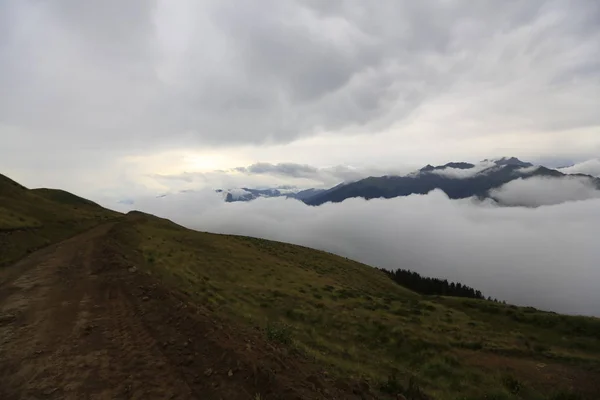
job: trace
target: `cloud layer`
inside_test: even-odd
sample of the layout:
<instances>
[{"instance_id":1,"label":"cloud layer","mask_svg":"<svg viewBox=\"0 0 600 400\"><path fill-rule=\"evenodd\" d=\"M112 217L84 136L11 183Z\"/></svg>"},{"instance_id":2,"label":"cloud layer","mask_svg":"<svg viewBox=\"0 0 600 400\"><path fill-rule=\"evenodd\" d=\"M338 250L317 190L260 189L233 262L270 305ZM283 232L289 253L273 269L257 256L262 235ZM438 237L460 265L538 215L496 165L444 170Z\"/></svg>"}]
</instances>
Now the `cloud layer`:
<instances>
[{"instance_id":1,"label":"cloud layer","mask_svg":"<svg viewBox=\"0 0 600 400\"><path fill-rule=\"evenodd\" d=\"M600 178L600 158L596 158L579 163L569 167L561 168L560 171L566 174L584 174L594 176Z\"/></svg>"},{"instance_id":2,"label":"cloud layer","mask_svg":"<svg viewBox=\"0 0 600 400\"><path fill-rule=\"evenodd\" d=\"M570 201L576 201L600 198L600 191L595 185L590 178L584 177L567 176L558 178L554 177L533 177L525 179L521 178L511 181L497 189L492 190L490 194L493 198L505 205L534 207L558 204Z\"/></svg>"},{"instance_id":3,"label":"cloud layer","mask_svg":"<svg viewBox=\"0 0 600 400\"><path fill-rule=\"evenodd\" d=\"M256 200L249 203L224 203L218 195L210 192L186 193L138 202L134 208L164 216L189 227L205 231L249 235L299 244L325 250L379 267L390 268L407 268L426 275L460 281L481 290L487 295L522 305L529 305L560 312L600 316L597 306L600 302L600 293L597 289L600 272L597 262L600 256L597 240L600 234L600 199L596 199L535 208L499 207L490 202L481 203L471 200L451 201L439 190L429 194L382 200L350 199L338 204L328 204L318 207L309 207L295 200L277 198Z\"/></svg>"},{"instance_id":4,"label":"cloud layer","mask_svg":"<svg viewBox=\"0 0 600 400\"><path fill-rule=\"evenodd\" d=\"M474 165L474 167L465 169L448 167L441 169L431 171L431 173L439 175L447 178L458 179L466 179L471 178L489 168L495 167L497 165L492 161L483 161L479 163Z\"/></svg>"},{"instance_id":5,"label":"cloud layer","mask_svg":"<svg viewBox=\"0 0 600 400\"><path fill-rule=\"evenodd\" d=\"M343 165L319 168L311 165L291 163L256 163L245 167L237 167L226 170L218 170L201 173L187 173L167 175L154 175L153 178L173 188L175 182L179 182L187 189L211 188L216 189L231 189L244 187L249 188L270 188L288 186L304 189L309 188L329 188L343 182L351 182L372 176L395 175L403 175L415 169L411 167L380 168L374 167L354 167Z\"/></svg>"}]
</instances>

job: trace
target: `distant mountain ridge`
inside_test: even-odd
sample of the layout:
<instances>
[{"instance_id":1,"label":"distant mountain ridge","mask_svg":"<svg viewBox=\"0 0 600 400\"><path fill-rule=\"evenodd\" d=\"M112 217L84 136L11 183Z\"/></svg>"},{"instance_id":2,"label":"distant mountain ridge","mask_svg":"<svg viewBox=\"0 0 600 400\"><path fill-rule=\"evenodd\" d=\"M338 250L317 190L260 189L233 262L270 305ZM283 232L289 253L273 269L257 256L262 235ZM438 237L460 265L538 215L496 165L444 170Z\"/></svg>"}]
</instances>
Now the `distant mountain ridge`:
<instances>
[{"instance_id":1,"label":"distant mountain ridge","mask_svg":"<svg viewBox=\"0 0 600 400\"><path fill-rule=\"evenodd\" d=\"M297 191L292 188L277 188L257 189L245 188L216 191L224 194L225 202L249 201L262 197L282 197L299 199L309 205L317 206L329 202L341 202L349 198L362 198L367 199L400 197L415 194L426 194L435 189L443 190L451 199L475 197L482 198L490 197L490 191L516 179L536 177L552 177L577 176L590 178L600 190L600 179L585 174L569 174L521 160L515 157L503 157L498 159L485 159L477 164L466 162L452 162L436 166L429 164L407 175L401 176L390 175L366 178L353 182L343 182L329 189L309 189Z\"/></svg>"},{"instance_id":2,"label":"distant mountain ridge","mask_svg":"<svg viewBox=\"0 0 600 400\"><path fill-rule=\"evenodd\" d=\"M405 176L370 177L347 185L323 195L314 196L305 202L310 205L319 205L329 202L340 202L349 198L359 197L364 199L383 198L390 198L415 194L426 194L435 189L439 189L445 192L449 197L454 199L472 197L487 197L489 190L503 185L514 179L533 176L561 176L560 172L548 169L544 167L533 168L533 164L522 161L514 157L504 157L497 160L484 160L478 164L462 162L452 162L439 166L428 165L413 173Z\"/></svg>"},{"instance_id":3,"label":"distant mountain ridge","mask_svg":"<svg viewBox=\"0 0 600 400\"><path fill-rule=\"evenodd\" d=\"M470 169L474 167L475 167L475 165L470 163L462 162L451 162L444 165L435 167L429 164L426 166L420 169L419 171L424 172L428 172L436 170L442 170L447 168L466 169Z\"/></svg>"},{"instance_id":4,"label":"distant mountain ridge","mask_svg":"<svg viewBox=\"0 0 600 400\"><path fill-rule=\"evenodd\" d=\"M497 188L515 179L535 177L560 177L566 175L559 171L540 166L535 166L531 163L522 161L514 157L504 157L496 160L484 160L477 165L463 162L453 162L440 166L428 165L416 172L405 176L395 176L371 177L351 183L337 189L310 198L304 201L310 205L319 205L329 202L340 202L349 198L359 197L364 199L383 198L390 198L415 194L426 194L435 189L443 190L452 199L466 198L475 196L481 198L489 197L490 190ZM596 184L600 189L600 180L590 176L589 178L595 180Z\"/></svg>"},{"instance_id":5,"label":"distant mountain ridge","mask_svg":"<svg viewBox=\"0 0 600 400\"><path fill-rule=\"evenodd\" d=\"M259 198L284 197L297 199L303 201L325 192L327 189L318 189L314 188L306 189L300 189L287 187L256 189L242 187L244 188L226 189L228 190L220 189L216 190L217 193L223 194L225 202L229 202L250 201Z\"/></svg>"},{"instance_id":6,"label":"distant mountain ridge","mask_svg":"<svg viewBox=\"0 0 600 400\"><path fill-rule=\"evenodd\" d=\"M509 157L511 158L504 157L503 158L495 160L490 160L493 162L497 165L500 166L516 166L525 168L528 167L532 167L535 165L533 164L528 162L524 162L515 157ZM486 159L482 161L484 162L489 161Z\"/></svg>"}]
</instances>

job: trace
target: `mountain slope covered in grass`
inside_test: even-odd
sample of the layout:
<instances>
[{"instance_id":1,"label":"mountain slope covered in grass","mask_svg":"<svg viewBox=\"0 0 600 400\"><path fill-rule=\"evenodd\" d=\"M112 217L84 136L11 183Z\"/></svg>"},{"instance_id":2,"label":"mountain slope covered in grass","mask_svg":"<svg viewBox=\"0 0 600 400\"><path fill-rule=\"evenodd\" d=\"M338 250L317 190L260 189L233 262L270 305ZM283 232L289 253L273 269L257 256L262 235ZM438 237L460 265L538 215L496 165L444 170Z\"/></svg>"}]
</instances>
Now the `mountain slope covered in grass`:
<instances>
[{"instance_id":1,"label":"mountain slope covered in grass","mask_svg":"<svg viewBox=\"0 0 600 400\"><path fill-rule=\"evenodd\" d=\"M595 381L600 375L600 319L568 316L481 300L420 295L396 284L384 273L374 268L324 252L293 245L253 238L196 232L146 214L134 212L115 230L116 240L125 249L128 259L170 287L180 290L197 304L202 304L215 313L264 330L266 337L311 358L332 375L368 381L372 390L382 393L404 393L409 399L412 391L434 399L527 399L591 398L600 388Z\"/></svg>"},{"instance_id":2,"label":"mountain slope covered in grass","mask_svg":"<svg viewBox=\"0 0 600 400\"><path fill-rule=\"evenodd\" d=\"M64 239L77 233L84 231L110 219L117 217L118 213L105 209L97 204L62 190L52 189L29 189L0 174L0 266L8 264L22 257L33 250Z\"/></svg>"},{"instance_id":3,"label":"mountain slope covered in grass","mask_svg":"<svg viewBox=\"0 0 600 400\"><path fill-rule=\"evenodd\" d=\"M331 392L322 383L335 384L336 390L364 398L423 400L427 399L448 400L462 399L531 400L597 399L600 392L600 320L596 318L563 315L477 299L418 294L394 282L387 274L373 267L325 252L289 244L247 237L206 233L189 230L170 221L139 212L120 215L66 192L50 190L29 190L0 175L1 257L5 264L22 257L29 251L102 224L110 251L94 260L95 274L113 274L116 269L127 276L148 280L144 287L160 288L181 300L181 307L192 307L215 321L228 321L228 326L256 332L247 342L232 332L222 334L224 341L233 341L238 352L250 351L258 345L256 335L273 346L273 359L285 360L284 353L307 360L320 376L311 375L309 385L319 398L331 398ZM165 316L170 314L166 304L143 295L139 301L163 307ZM206 379L212 371L198 370L193 373L194 379ZM185 345L204 340L202 336L190 337ZM167 351L170 343L154 343ZM186 368L193 371L193 358ZM411 269L409 264L398 268ZM102 297L110 303L111 296Z\"/></svg>"}]
</instances>

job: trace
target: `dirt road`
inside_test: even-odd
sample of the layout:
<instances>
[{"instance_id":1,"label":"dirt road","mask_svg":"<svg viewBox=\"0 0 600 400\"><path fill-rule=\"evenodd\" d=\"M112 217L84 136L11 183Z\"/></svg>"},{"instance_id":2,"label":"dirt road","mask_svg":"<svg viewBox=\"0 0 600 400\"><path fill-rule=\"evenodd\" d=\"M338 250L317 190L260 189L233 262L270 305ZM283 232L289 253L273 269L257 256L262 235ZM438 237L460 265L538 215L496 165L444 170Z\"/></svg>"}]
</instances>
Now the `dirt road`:
<instances>
[{"instance_id":1,"label":"dirt road","mask_svg":"<svg viewBox=\"0 0 600 400\"><path fill-rule=\"evenodd\" d=\"M135 314L135 309L121 292L105 284L93 270L97 254L95 247L99 239L110 229L110 225L105 225L34 254L4 272L4 280L0 287L0 399L42 398L63 398L67 399L136 397L173 398L190 398L191 389L169 366L168 360L157 350L153 340Z\"/></svg>"},{"instance_id":2,"label":"dirt road","mask_svg":"<svg viewBox=\"0 0 600 400\"><path fill-rule=\"evenodd\" d=\"M103 241L113 225L107 224L63 242L38 251L11 267L0 270L0 399L202 399L353 398L350 387L320 376L317 368L286 354L282 354L261 339L258 333L240 336L199 309L195 309L139 271L135 272L126 266L111 267L110 256L106 251Z\"/></svg>"}]
</instances>

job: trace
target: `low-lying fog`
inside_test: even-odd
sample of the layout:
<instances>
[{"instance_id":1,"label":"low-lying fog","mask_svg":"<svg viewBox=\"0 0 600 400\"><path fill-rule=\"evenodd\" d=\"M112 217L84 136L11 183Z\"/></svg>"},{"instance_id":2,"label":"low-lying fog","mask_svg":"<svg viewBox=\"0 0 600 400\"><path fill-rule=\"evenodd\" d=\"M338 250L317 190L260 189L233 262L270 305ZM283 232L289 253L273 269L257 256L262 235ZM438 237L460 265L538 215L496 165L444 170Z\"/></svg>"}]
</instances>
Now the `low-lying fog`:
<instances>
[{"instance_id":1,"label":"low-lying fog","mask_svg":"<svg viewBox=\"0 0 600 400\"><path fill-rule=\"evenodd\" d=\"M139 199L129 207L168 218L187 227L203 231L246 235L294 243L328 251L372 265L389 269L402 268L413 270L425 275L459 281L480 290L486 295L520 305L528 305L557 312L600 316L600 201L595 190L589 191L575 181L557 182L537 180L516 181L498 190L496 195L517 204L544 205L536 208L498 206L491 201L451 200L442 192L437 190L425 195L373 200L349 199L341 203L310 207L296 200L280 198L259 199L251 202L225 203L220 195L211 191L179 193L159 198ZM561 195L565 188L579 190L579 195Z\"/></svg>"}]
</instances>

